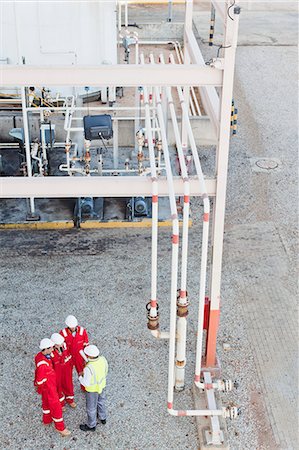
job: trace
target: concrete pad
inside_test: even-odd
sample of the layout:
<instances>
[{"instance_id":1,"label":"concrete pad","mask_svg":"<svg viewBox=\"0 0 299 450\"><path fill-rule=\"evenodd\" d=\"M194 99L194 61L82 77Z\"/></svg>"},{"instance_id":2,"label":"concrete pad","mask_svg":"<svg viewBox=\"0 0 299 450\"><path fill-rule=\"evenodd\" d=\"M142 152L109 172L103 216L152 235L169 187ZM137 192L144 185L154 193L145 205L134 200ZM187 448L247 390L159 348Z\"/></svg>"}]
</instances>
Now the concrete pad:
<instances>
[{"instance_id":1,"label":"concrete pad","mask_svg":"<svg viewBox=\"0 0 299 450\"><path fill-rule=\"evenodd\" d=\"M258 11L247 11L241 9L238 40L238 46L267 45L281 45L286 46L297 45L298 41L298 37L297 16L296 12L282 12L274 11L270 13ZM208 44L210 24L210 12L202 11L204 12L194 12L193 21L199 35L204 44ZM221 45L223 40L223 27L221 19L217 18L216 12L215 24L214 45Z\"/></svg>"}]
</instances>

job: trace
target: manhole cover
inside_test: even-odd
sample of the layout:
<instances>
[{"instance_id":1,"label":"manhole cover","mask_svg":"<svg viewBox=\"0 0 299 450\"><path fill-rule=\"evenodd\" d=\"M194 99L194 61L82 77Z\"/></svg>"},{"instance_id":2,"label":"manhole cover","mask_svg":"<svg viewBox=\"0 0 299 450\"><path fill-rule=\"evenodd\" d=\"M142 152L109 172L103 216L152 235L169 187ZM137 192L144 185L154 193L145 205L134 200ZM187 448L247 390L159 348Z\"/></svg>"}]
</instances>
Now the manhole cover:
<instances>
[{"instance_id":1,"label":"manhole cover","mask_svg":"<svg viewBox=\"0 0 299 450\"><path fill-rule=\"evenodd\" d=\"M276 169L279 165L277 161L269 159L258 159L255 164L260 168L262 169L271 170Z\"/></svg>"}]
</instances>

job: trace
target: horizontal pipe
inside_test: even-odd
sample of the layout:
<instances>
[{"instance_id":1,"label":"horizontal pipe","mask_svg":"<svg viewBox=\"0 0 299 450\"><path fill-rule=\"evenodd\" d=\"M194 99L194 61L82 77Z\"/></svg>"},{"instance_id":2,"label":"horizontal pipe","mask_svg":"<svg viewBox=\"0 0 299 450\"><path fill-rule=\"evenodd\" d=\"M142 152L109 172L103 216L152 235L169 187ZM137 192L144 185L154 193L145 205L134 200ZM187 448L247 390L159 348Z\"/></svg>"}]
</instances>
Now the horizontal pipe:
<instances>
[{"instance_id":1,"label":"horizontal pipe","mask_svg":"<svg viewBox=\"0 0 299 450\"><path fill-rule=\"evenodd\" d=\"M159 330L151 330L151 334L156 338L161 339L169 339L169 332L162 332Z\"/></svg>"},{"instance_id":2,"label":"horizontal pipe","mask_svg":"<svg viewBox=\"0 0 299 450\"><path fill-rule=\"evenodd\" d=\"M209 409L203 410L175 410L171 408L167 409L170 415L177 416L219 416L226 417L225 410L207 410Z\"/></svg>"}]
</instances>

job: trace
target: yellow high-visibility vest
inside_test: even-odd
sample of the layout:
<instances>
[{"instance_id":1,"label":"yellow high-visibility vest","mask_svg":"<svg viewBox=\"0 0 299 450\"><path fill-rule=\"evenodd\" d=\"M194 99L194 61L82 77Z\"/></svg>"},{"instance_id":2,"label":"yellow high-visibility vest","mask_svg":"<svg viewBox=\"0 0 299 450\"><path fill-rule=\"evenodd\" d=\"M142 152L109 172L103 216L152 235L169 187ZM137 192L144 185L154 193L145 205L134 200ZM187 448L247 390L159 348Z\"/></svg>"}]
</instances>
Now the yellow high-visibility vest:
<instances>
[{"instance_id":1,"label":"yellow high-visibility vest","mask_svg":"<svg viewBox=\"0 0 299 450\"><path fill-rule=\"evenodd\" d=\"M87 363L86 368L89 369L92 375L91 384L85 388L87 392L96 392L100 394L106 386L106 378L108 370L108 364L106 359L104 356L100 356L100 357Z\"/></svg>"}]
</instances>

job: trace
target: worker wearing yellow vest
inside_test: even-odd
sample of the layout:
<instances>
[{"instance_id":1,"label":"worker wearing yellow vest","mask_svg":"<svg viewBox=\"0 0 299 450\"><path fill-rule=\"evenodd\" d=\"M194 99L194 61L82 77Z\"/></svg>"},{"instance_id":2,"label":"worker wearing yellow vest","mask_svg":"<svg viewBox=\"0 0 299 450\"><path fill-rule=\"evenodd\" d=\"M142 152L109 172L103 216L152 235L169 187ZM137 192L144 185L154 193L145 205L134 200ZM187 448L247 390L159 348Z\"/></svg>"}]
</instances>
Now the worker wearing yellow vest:
<instances>
[{"instance_id":1,"label":"worker wearing yellow vest","mask_svg":"<svg viewBox=\"0 0 299 450\"><path fill-rule=\"evenodd\" d=\"M107 419L105 403L106 397L105 392L106 382L106 378L108 371L108 364L106 359L104 356L100 356L100 350L94 345L89 345L84 348L84 353L88 356L88 361L84 369L82 376L79 376L79 381L85 388L86 401L87 419L87 424L81 424L79 428L83 431L95 431L97 423L97 414L102 424L105 424Z\"/></svg>"}]
</instances>

